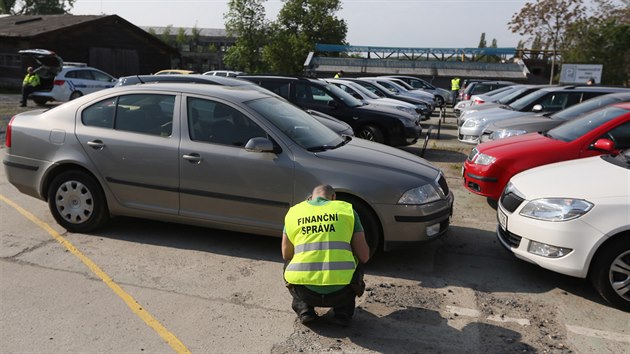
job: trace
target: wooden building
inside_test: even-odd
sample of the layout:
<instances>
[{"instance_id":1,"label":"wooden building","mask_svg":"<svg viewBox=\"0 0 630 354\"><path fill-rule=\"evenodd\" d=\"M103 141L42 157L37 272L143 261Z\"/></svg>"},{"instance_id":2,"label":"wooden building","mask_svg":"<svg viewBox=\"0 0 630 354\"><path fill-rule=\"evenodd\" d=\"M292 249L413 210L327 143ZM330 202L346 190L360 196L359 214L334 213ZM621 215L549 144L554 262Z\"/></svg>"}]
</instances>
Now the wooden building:
<instances>
[{"instance_id":1,"label":"wooden building","mask_svg":"<svg viewBox=\"0 0 630 354\"><path fill-rule=\"evenodd\" d=\"M111 74L116 77L138 74L148 74L172 67L172 63L181 61L178 51L151 34L116 15L34 15L30 16L0 16L0 86L14 87L20 85L27 66L34 65L17 54L20 49L45 49L53 51L66 62L82 62Z\"/></svg>"}]
</instances>

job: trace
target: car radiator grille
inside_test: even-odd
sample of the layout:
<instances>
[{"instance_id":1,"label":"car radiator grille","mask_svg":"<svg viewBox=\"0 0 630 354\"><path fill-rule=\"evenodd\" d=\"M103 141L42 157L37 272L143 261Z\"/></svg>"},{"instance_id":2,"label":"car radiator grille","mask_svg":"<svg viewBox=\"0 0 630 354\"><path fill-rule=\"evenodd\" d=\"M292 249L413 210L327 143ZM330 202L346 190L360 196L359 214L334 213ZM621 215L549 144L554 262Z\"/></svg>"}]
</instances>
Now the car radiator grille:
<instances>
[{"instance_id":1,"label":"car radiator grille","mask_svg":"<svg viewBox=\"0 0 630 354\"><path fill-rule=\"evenodd\" d=\"M500 198L500 202L506 211L513 213L519 206L524 200L524 199L520 197L513 193L503 193Z\"/></svg>"},{"instance_id":2,"label":"car radiator grille","mask_svg":"<svg viewBox=\"0 0 630 354\"><path fill-rule=\"evenodd\" d=\"M520 244L522 237L521 237L501 228L502 227L498 227L498 235L505 244L508 245L513 248L518 248Z\"/></svg>"}]
</instances>

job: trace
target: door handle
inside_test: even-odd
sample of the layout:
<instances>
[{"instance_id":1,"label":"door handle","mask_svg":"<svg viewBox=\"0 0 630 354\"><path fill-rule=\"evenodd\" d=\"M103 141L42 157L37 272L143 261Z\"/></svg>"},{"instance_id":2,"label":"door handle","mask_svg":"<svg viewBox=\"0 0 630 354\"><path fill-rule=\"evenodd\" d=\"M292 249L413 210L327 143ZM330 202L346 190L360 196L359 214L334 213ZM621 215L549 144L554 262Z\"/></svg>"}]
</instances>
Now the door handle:
<instances>
[{"instance_id":1,"label":"door handle","mask_svg":"<svg viewBox=\"0 0 630 354\"><path fill-rule=\"evenodd\" d=\"M202 157L197 153L189 153L191 154L186 154L182 156L185 159L192 163L194 163L198 164L202 161Z\"/></svg>"},{"instance_id":2,"label":"door handle","mask_svg":"<svg viewBox=\"0 0 630 354\"><path fill-rule=\"evenodd\" d=\"M105 146L105 144L100 140L91 140L93 141L88 141L87 144L89 146L96 150L102 150Z\"/></svg>"}]
</instances>

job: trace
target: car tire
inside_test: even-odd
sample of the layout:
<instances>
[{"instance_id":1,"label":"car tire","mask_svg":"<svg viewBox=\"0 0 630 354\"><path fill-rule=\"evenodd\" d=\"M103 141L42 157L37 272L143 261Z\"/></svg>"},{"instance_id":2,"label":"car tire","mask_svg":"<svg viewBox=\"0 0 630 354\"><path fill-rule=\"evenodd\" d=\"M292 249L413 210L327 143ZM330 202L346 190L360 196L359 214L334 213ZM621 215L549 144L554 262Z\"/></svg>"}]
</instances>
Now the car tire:
<instances>
[{"instance_id":1,"label":"car tire","mask_svg":"<svg viewBox=\"0 0 630 354\"><path fill-rule=\"evenodd\" d=\"M353 197L345 195L339 195L337 199L345 201L353 205L353 208L358 215L364 230L366 240L370 250L370 258L375 255L377 251L381 250L383 235L378 217L373 210L362 201Z\"/></svg>"},{"instance_id":2,"label":"car tire","mask_svg":"<svg viewBox=\"0 0 630 354\"><path fill-rule=\"evenodd\" d=\"M355 133L356 136L363 139L373 141L380 143L384 143L385 141L384 135L379 128L372 125L366 125L359 128Z\"/></svg>"},{"instance_id":3,"label":"car tire","mask_svg":"<svg viewBox=\"0 0 630 354\"><path fill-rule=\"evenodd\" d=\"M48 99L40 97L33 97L33 100L36 104L40 106L44 106L47 103Z\"/></svg>"},{"instance_id":4,"label":"car tire","mask_svg":"<svg viewBox=\"0 0 630 354\"><path fill-rule=\"evenodd\" d=\"M437 107L441 107L444 106L445 102L443 97L441 96L436 96L436 105Z\"/></svg>"},{"instance_id":5,"label":"car tire","mask_svg":"<svg viewBox=\"0 0 630 354\"><path fill-rule=\"evenodd\" d=\"M622 310L630 312L630 271L630 234L626 234L604 245L602 249L598 251L593 261L590 277L593 284L602 297L614 306ZM614 283L619 287L625 285L622 289L615 289Z\"/></svg>"},{"instance_id":6,"label":"car tire","mask_svg":"<svg viewBox=\"0 0 630 354\"><path fill-rule=\"evenodd\" d=\"M64 228L71 232L88 232L97 229L107 222L109 218L109 213L103 191L98 182L90 175L82 171L76 170L70 170L62 173L55 177L51 182L48 189L48 200L49 208L54 218Z\"/></svg>"},{"instance_id":7,"label":"car tire","mask_svg":"<svg viewBox=\"0 0 630 354\"><path fill-rule=\"evenodd\" d=\"M73 100L82 96L84 95L79 91L75 91L70 95L69 100Z\"/></svg>"}]
</instances>

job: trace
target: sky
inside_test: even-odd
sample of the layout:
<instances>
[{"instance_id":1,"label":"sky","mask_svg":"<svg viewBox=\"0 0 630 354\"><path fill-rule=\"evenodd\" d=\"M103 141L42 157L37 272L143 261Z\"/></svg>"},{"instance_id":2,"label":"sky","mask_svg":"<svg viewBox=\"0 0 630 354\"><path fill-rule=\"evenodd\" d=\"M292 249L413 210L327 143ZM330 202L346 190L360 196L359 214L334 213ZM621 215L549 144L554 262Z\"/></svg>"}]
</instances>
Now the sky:
<instances>
[{"instance_id":1,"label":"sky","mask_svg":"<svg viewBox=\"0 0 630 354\"><path fill-rule=\"evenodd\" d=\"M342 0L342 9L336 15L347 22L348 29L346 40L350 45L367 46L432 48L450 48L477 47L482 33L485 33L488 47L496 38L498 47L516 47L519 41L526 39L509 31L507 24L511 19L528 1L512 0ZM224 28L223 16L228 9L226 0L77 0L71 12L75 15L86 15L115 14L138 26L161 26L211 28ZM282 6L283 2L279 0L267 0L265 4L267 20L274 20Z\"/></svg>"}]
</instances>

